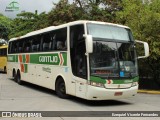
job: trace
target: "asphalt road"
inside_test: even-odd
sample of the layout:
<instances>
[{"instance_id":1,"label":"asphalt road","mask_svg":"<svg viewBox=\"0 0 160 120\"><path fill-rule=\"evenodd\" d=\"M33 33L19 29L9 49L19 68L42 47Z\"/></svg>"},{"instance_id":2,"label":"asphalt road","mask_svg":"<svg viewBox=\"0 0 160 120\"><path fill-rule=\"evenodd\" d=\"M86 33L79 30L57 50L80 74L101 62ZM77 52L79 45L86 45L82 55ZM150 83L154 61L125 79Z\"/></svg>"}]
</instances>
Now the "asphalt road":
<instances>
[{"instance_id":1,"label":"asphalt road","mask_svg":"<svg viewBox=\"0 0 160 120\"><path fill-rule=\"evenodd\" d=\"M79 98L73 97L69 99L62 99L58 97L57 96L54 91L50 90L34 85L27 83L23 85L19 85L12 80L8 78L6 74L0 73L0 111L92 111L120 111L121 114L123 110L124 111L143 111L152 111L154 114L154 111L160 111L160 95L150 94L144 94L140 93L133 97L126 99L115 100L99 101L87 101ZM48 120L52 119L57 120L85 120L83 119L92 120L106 120L104 119L110 120L115 119L117 120L117 117L87 117L83 117L86 115L81 112L82 116L76 117L64 117L66 116L59 117L29 118L13 118L14 120L21 119L33 120L38 119L36 120L43 119ZM129 120L137 119L136 120L142 119L146 120L155 119L159 120L160 119L160 115L159 113L159 117L152 117L154 118L146 117L129 117ZM128 117L118 117L118 120L124 119L128 120ZM12 118L6 118L0 117L0 119L9 120Z\"/></svg>"}]
</instances>

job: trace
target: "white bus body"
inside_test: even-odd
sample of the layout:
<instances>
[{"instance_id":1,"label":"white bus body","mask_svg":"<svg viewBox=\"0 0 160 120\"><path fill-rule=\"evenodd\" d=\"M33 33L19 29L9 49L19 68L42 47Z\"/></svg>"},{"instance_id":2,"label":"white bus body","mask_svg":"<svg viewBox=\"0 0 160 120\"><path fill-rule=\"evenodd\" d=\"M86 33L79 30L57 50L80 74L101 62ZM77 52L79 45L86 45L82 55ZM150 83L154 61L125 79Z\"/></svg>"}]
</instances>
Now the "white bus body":
<instances>
[{"instance_id":1,"label":"white bus body","mask_svg":"<svg viewBox=\"0 0 160 120\"><path fill-rule=\"evenodd\" d=\"M109 23L100 22L94 21L86 21L82 20L68 23L63 25L49 27L44 29L32 32L20 37L11 39L9 42L8 53L8 61L7 74L20 84L24 81L44 87L55 90L59 97L66 98L70 95L75 96L89 100L103 100L124 98L136 95L138 89L138 85L137 58L135 50L135 42L132 36L131 32L129 28L125 26Z\"/></svg>"}]
</instances>

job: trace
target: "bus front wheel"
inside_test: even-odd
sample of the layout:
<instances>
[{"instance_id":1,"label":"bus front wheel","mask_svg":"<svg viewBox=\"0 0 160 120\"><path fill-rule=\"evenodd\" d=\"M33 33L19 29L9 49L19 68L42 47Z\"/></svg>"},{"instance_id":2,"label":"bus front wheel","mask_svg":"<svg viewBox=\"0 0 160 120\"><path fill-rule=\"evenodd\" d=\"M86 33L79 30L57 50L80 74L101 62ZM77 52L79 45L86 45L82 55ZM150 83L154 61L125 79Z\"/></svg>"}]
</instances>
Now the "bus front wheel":
<instances>
[{"instance_id":1,"label":"bus front wheel","mask_svg":"<svg viewBox=\"0 0 160 120\"><path fill-rule=\"evenodd\" d=\"M62 78L58 78L56 83L55 90L57 95L61 98L65 99L69 97L70 96L66 94L66 88L64 80Z\"/></svg>"}]
</instances>

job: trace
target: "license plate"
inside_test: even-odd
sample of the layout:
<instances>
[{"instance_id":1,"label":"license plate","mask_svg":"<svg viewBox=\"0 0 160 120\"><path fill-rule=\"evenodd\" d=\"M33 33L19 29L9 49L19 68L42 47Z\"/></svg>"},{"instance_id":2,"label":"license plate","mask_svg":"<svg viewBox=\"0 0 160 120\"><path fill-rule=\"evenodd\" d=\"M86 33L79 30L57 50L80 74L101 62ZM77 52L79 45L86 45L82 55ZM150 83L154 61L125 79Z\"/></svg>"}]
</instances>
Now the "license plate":
<instances>
[{"instance_id":1,"label":"license plate","mask_svg":"<svg viewBox=\"0 0 160 120\"><path fill-rule=\"evenodd\" d=\"M115 92L114 96L121 96L123 93L124 92Z\"/></svg>"}]
</instances>

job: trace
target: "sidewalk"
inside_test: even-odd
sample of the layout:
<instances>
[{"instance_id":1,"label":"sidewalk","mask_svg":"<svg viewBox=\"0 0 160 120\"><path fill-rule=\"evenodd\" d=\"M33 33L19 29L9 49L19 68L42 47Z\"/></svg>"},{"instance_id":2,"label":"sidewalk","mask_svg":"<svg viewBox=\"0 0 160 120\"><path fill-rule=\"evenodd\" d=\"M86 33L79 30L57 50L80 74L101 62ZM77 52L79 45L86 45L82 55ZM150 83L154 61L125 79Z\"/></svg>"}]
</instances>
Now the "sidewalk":
<instances>
[{"instance_id":1,"label":"sidewalk","mask_svg":"<svg viewBox=\"0 0 160 120\"><path fill-rule=\"evenodd\" d=\"M159 91L157 90L158 91L154 90L138 90L138 93L142 93L151 94L159 94L160 96L160 89Z\"/></svg>"}]
</instances>

